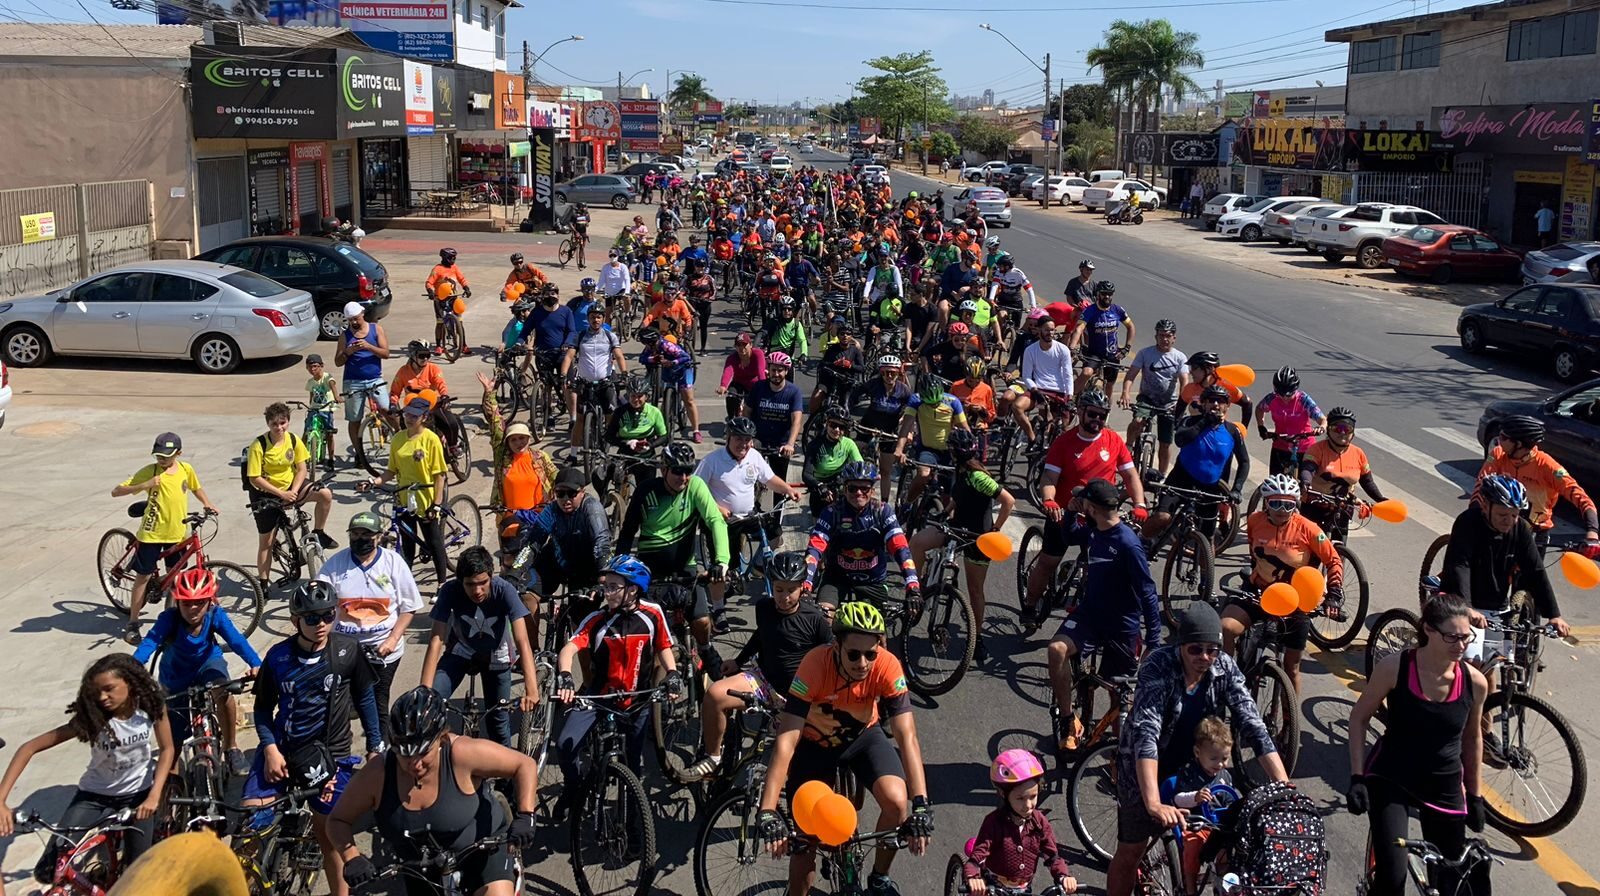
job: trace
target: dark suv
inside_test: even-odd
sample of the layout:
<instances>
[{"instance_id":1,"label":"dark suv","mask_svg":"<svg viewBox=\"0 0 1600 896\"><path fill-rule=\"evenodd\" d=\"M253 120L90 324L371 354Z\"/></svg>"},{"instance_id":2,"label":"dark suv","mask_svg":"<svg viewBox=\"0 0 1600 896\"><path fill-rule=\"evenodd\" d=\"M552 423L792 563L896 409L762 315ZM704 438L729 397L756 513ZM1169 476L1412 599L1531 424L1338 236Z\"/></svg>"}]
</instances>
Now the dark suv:
<instances>
[{"instance_id":1,"label":"dark suv","mask_svg":"<svg viewBox=\"0 0 1600 896\"><path fill-rule=\"evenodd\" d=\"M336 339L346 326L343 308L347 302L356 301L366 306L369 322L384 318L390 309L392 297L386 268L372 256L355 246L321 237L293 236L267 236L242 239L201 253L195 259L232 265L257 273L292 288L302 289L312 295L319 324L319 336L324 339Z\"/></svg>"},{"instance_id":2,"label":"dark suv","mask_svg":"<svg viewBox=\"0 0 1600 896\"><path fill-rule=\"evenodd\" d=\"M1013 164L1007 170L1003 178L996 185L1004 189L1009 196L1015 197L1020 195L1021 185L1026 178L1035 174L1045 174L1046 170L1039 166L1023 164Z\"/></svg>"}]
</instances>

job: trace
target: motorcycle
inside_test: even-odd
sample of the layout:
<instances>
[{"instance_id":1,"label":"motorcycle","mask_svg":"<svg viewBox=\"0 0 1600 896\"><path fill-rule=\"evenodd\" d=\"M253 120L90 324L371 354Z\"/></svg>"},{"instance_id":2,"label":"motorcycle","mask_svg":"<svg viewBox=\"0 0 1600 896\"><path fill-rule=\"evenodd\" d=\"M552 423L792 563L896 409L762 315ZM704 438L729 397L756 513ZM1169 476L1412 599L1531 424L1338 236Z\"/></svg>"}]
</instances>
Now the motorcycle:
<instances>
[{"instance_id":1,"label":"motorcycle","mask_svg":"<svg viewBox=\"0 0 1600 896\"><path fill-rule=\"evenodd\" d=\"M1126 201L1120 201L1114 206L1108 209L1105 215L1106 223L1111 225L1129 223L1137 225L1143 223L1143 206L1137 207Z\"/></svg>"},{"instance_id":2,"label":"motorcycle","mask_svg":"<svg viewBox=\"0 0 1600 896\"><path fill-rule=\"evenodd\" d=\"M330 218L323 222L323 231L322 235L336 242L343 242L356 247L360 246L361 241L366 235L364 230L347 221L342 223L335 219Z\"/></svg>"}]
</instances>

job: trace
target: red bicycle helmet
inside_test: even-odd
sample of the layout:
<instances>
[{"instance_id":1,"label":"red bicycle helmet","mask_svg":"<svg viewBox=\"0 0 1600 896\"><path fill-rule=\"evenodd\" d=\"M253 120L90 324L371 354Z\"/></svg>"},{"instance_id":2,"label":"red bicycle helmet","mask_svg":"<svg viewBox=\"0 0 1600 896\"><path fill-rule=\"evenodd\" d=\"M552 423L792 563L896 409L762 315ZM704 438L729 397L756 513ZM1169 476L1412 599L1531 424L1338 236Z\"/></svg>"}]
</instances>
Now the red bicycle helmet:
<instances>
[{"instance_id":1,"label":"red bicycle helmet","mask_svg":"<svg viewBox=\"0 0 1600 896\"><path fill-rule=\"evenodd\" d=\"M182 571L175 577L172 589L172 598L176 601L212 601L216 599L218 587L215 575L209 570L202 568L191 568Z\"/></svg>"}]
</instances>

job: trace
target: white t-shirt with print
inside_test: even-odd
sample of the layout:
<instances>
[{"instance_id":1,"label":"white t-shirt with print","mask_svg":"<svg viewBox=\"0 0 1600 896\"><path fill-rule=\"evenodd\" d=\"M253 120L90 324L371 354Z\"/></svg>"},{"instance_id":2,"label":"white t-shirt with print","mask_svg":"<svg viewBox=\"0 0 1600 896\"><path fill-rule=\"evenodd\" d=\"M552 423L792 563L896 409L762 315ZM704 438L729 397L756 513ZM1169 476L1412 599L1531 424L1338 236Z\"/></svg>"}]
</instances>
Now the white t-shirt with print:
<instances>
[{"instance_id":1,"label":"white t-shirt with print","mask_svg":"<svg viewBox=\"0 0 1600 896\"><path fill-rule=\"evenodd\" d=\"M359 564L348 549L334 553L323 566L317 578L333 585L338 603L338 611L334 627L336 631L353 637L364 646L376 648L388 639L402 613L415 613L423 608L424 603L411 571L400 553L380 546L370 565L365 567ZM386 664L399 663L404 651L403 638L385 660Z\"/></svg>"}]
</instances>

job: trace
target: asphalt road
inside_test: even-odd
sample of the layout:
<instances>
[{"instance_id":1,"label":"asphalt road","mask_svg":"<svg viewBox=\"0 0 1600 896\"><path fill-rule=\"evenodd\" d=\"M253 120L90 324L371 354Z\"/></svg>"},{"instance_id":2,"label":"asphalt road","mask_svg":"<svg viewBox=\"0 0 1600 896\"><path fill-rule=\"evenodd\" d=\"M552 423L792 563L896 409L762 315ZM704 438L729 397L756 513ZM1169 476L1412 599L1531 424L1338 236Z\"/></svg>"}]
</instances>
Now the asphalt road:
<instances>
[{"instance_id":1,"label":"asphalt road","mask_svg":"<svg viewBox=\"0 0 1600 896\"><path fill-rule=\"evenodd\" d=\"M1211 349L1268 375L1281 364L1293 364L1322 407L1344 404L1358 409L1362 441L1386 490L1408 501L1412 519L1395 527L1374 523L1351 540L1374 584L1372 613L1412 602L1420 553L1464 505L1461 489L1477 468L1474 429L1481 407L1496 398L1544 395L1556 384L1502 356L1465 357L1454 340L1455 309L1419 298L1296 278L1241 271L1210 256L1205 239L1183 226L1151 221L1138 236L1080 212L1037 209L1018 202L1012 230L996 230L1046 300L1057 297L1081 258L1093 258L1139 326L1142 346L1159 316L1177 320L1183 350ZM18 397L0 447L12 462L0 479L0 525L9 533L0 603L13 620L0 651L0 678L21 683L0 699L0 731L13 745L57 722L85 663L110 648L115 625L94 582L91 559L101 531L122 523L122 503L104 498L111 485L138 467L153 433L177 428L213 497L229 515L213 552L249 564L254 542L230 464L260 425L259 408L269 400L300 397L305 376L297 361L248 365L231 378L202 378L184 365L70 360L42 370L12 373ZM1007 746L1045 747L1044 642L1049 630L1025 642L1017 635L1013 563L996 564L990 578L989 643L994 659L936 704L919 704L917 716L937 812L938 833L930 856L900 856L894 872L906 894L937 892L947 856L960 848L995 802L985 774L990 756ZM1350 652L1307 658L1298 784L1329 811L1333 893L1355 889L1366 826L1338 808L1348 774L1343 732L1360 680L1360 641ZM1494 873L1502 892L1600 894L1600 861L1582 847L1582 832L1600 819L1590 808L1556 837L1526 842L1490 835L1507 864ZM541 260L553 247L549 237L388 232L370 236L367 247L390 267L398 297L414 295L438 245L458 245L473 281L490 280L515 248ZM1600 612L1565 583L1557 584L1569 619L1587 639L1583 646L1549 648L1540 690L1576 725L1590 754L1599 748L1597 701L1588 687ZM689 864L694 825L665 797L658 803L661 870L655 893L693 893ZM38 758L11 803L60 809L82 767L82 748L67 746ZM1101 871L1082 858L1060 795L1045 800L1080 878L1093 893L1104 883ZM400 297L386 326L392 343L432 334L431 316L418 303ZM531 868L529 893L564 894L574 891L566 857L557 853ZM21 839L3 858L13 896L37 848ZM334 530L362 506L351 472L339 478ZM742 322L724 312L705 360L713 367ZM499 328L499 312L476 305L468 323L476 342ZM268 625L253 639L261 649L285 628L280 594L269 605ZM456 392L471 395L476 363L463 361L445 371ZM601 246L628 215L599 209L593 229ZM696 387L705 420L721 416L709 374ZM424 629L419 626L398 679L417 675ZM935 184L895 170L896 193ZM579 271L550 271L567 291L575 287ZM1013 533L1034 519L1023 501ZM487 492L486 475L466 487L480 497ZM1154 227L1170 228L1170 238L1149 239ZM1267 452L1254 443L1258 471ZM790 519L790 544L803 536Z\"/></svg>"}]
</instances>

